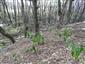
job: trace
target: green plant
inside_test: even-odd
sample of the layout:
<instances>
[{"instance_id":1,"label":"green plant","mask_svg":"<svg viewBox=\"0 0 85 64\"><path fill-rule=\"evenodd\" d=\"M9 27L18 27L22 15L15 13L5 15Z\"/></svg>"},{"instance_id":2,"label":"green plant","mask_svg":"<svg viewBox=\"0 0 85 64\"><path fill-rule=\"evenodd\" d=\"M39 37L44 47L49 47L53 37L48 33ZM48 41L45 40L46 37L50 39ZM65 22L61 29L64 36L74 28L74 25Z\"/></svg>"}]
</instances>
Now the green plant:
<instances>
[{"instance_id":1,"label":"green plant","mask_svg":"<svg viewBox=\"0 0 85 64\"><path fill-rule=\"evenodd\" d=\"M80 54L84 51L83 48L82 46L81 48L81 46L77 44L73 44L71 49L71 53L74 59L77 60L80 58Z\"/></svg>"},{"instance_id":2,"label":"green plant","mask_svg":"<svg viewBox=\"0 0 85 64\"><path fill-rule=\"evenodd\" d=\"M32 32L28 32L28 36L31 40L33 44L34 45L43 44L44 42L44 37L39 33L35 34L35 36Z\"/></svg>"},{"instance_id":3,"label":"green plant","mask_svg":"<svg viewBox=\"0 0 85 64\"><path fill-rule=\"evenodd\" d=\"M75 44L72 46L71 53L75 60L78 60L80 58L80 54L83 52L85 52L85 47L81 46L77 44Z\"/></svg>"},{"instance_id":4,"label":"green plant","mask_svg":"<svg viewBox=\"0 0 85 64\"><path fill-rule=\"evenodd\" d=\"M67 28L65 28L62 34L64 39L65 42L71 35L71 29Z\"/></svg>"},{"instance_id":5,"label":"green plant","mask_svg":"<svg viewBox=\"0 0 85 64\"><path fill-rule=\"evenodd\" d=\"M40 44L44 44L44 37L39 33L35 34L35 36L32 32L28 32L28 37L31 39L32 43L32 48L27 50L27 51L31 51L36 52L37 51L35 47L35 46Z\"/></svg>"},{"instance_id":6,"label":"green plant","mask_svg":"<svg viewBox=\"0 0 85 64\"><path fill-rule=\"evenodd\" d=\"M80 54L84 51L85 51L85 47L80 46L78 43L74 42L71 38L71 29L67 28L65 28L62 34L64 40L68 48L69 46L70 48L71 54L74 59L77 60L80 58Z\"/></svg>"},{"instance_id":7,"label":"green plant","mask_svg":"<svg viewBox=\"0 0 85 64\"><path fill-rule=\"evenodd\" d=\"M44 44L44 37L39 33L37 34L35 34L32 38L32 46L33 44L32 48L35 53L37 51L35 47L35 45Z\"/></svg>"},{"instance_id":8,"label":"green plant","mask_svg":"<svg viewBox=\"0 0 85 64\"><path fill-rule=\"evenodd\" d=\"M31 32L27 32L27 36L28 38L32 38L33 37L33 33Z\"/></svg>"},{"instance_id":9,"label":"green plant","mask_svg":"<svg viewBox=\"0 0 85 64\"><path fill-rule=\"evenodd\" d=\"M34 45L43 44L44 42L44 37L39 33L37 34L32 37L32 41Z\"/></svg>"},{"instance_id":10,"label":"green plant","mask_svg":"<svg viewBox=\"0 0 85 64\"><path fill-rule=\"evenodd\" d=\"M84 53L85 51L85 47L82 46Z\"/></svg>"}]
</instances>

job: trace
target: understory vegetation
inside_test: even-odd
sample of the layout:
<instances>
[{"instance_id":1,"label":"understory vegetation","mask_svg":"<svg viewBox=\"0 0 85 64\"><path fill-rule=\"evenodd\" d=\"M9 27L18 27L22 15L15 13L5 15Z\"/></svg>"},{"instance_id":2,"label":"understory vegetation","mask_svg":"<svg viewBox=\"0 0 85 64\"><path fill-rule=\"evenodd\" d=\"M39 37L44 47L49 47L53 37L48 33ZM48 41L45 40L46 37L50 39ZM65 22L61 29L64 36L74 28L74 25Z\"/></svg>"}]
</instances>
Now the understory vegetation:
<instances>
[{"instance_id":1,"label":"understory vegetation","mask_svg":"<svg viewBox=\"0 0 85 64\"><path fill-rule=\"evenodd\" d=\"M82 52L85 52L85 47L81 46L82 45L77 43L71 39L71 29L67 28L65 28L62 34L62 36L64 40L66 45L70 50L72 55L75 60L78 60Z\"/></svg>"},{"instance_id":2,"label":"understory vegetation","mask_svg":"<svg viewBox=\"0 0 85 64\"><path fill-rule=\"evenodd\" d=\"M0 0L0 64L85 64L85 0Z\"/></svg>"}]
</instances>

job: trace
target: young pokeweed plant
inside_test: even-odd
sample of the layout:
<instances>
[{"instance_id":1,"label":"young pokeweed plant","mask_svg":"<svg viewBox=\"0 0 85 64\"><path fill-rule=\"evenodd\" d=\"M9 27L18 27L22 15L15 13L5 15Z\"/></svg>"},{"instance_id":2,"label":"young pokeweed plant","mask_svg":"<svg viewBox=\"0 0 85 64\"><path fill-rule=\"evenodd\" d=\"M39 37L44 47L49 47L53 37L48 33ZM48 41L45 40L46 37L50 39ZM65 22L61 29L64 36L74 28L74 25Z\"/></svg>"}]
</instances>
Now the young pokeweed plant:
<instances>
[{"instance_id":1,"label":"young pokeweed plant","mask_svg":"<svg viewBox=\"0 0 85 64\"><path fill-rule=\"evenodd\" d=\"M35 45L44 44L44 37L39 33L37 34L35 34L32 38L32 42L33 46L32 47L35 53L37 51L35 47Z\"/></svg>"},{"instance_id":2,"label":"young pokeweed plant","mask_svg":"<svg viewBox=\"0 0 85 64\"><path fill-rule=\"evenodd\" d=\"M35 47L35 46L40 44L44 44L44 37L39 33L35 34L35 35L31 32L29 32L28 35L32 42L32 46L31 51L36 52L37 51Z\"/></svg>"},{"instance_id":3,"label":"young pokeweed plant","mask_svg":"<svg viewBox=\"0 0 85 64\"><path fill-rule=\"evenodd\" d=\"M37 34L32 37L32 41L34 45L44 44L44 37L39 33Z\"/></svg>"},{"instance_id":4,"label":"young pokeweed plant","mask_svg":"<svg viewBox=\"0 0 85 64\"><path fill-rule=\"evenodd\" d=\"M71 29L69 28L65 28L62 34L65 42L68 38L70 38L71 34Z\"/></svg>"},{"instance_id":5,"label":"young pokeweed plant","mask_svg":"<svg viewBox=\"0 0 85 64\"><path fill-rule=\"evenodd\" d=\"M76 60L79 60L81 54L84 50L83 51L83 47L82 47L78 44L74 44L70 47L72 47L71 50L72 57Z\"/></svg>"},{"instance_id":6,"label":"young pokeweed plant","mask_svg":"<svg viewBox=\"0 0 85 64\"><path fill-rule=\"evenodd\" d=\"M28 38L30 38L33 44L36 45L40 44L44 44L44 38L40 33L34 34L32 32L28 32L28 36L27 34Z\"/></svg>"}]
</instances>

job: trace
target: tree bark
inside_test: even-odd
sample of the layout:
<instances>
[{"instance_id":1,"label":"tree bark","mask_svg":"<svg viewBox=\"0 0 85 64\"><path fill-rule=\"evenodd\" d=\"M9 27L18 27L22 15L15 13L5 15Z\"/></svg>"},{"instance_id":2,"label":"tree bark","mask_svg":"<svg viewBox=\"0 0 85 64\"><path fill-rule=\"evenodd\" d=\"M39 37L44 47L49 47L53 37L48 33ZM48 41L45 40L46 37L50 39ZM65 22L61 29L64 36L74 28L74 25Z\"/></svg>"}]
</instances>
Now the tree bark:
<instances>
[{"instance_id":1,"label":"tree bark","mask_svg":"<svg viewBox=\"0 0 85 64\"><path fill-rule=\"evenodd\" d=\"M6 8L7 12L10 22L10 24L13 24L11 18L10 14L9 13L7 5L5 0L3 0L2 3L5 8Z\"/></svg>"},{"instance_id":2,"label":"tree bark","mask_svg":"<svg viewBox=\"0 0 85 64\"><path fill-rule=\"evenodd\" d=\"M24 0L21 0L22 7L21 5L22 9L21 7L22 16L24 24L24 36L27 37L27 32L28 28L27 24L28 22L27 17L24 10Z\"/></svg>"},{"instance_id":3,"label":"tree bark","mask_svg":"<svg viewBox=\"0 0 85 64\"><path fill-rule=\"evenodd\" d=\"M1 26L0 28L0 33L4 36L10 39L13 44L15 43L15 41L13 37L9 34L5 32L5 31Z\"/></svg>"},{"instance_id":4,"label":"tree bark","mask_svg":"<svg viewBox=\"0 0 85 64\"><path fill-rule=\"evenodd\" d=\"M13 0L13 4L14 12L14 17L15 23L14 23L16 27L17 25L17 18L16 7L16 0Z\"/></svg>"},{"instance_id":5,"label":"tree bark","mask_svg":"<svg viewBox=\"0 0 85 64\"><path fill-rule=\"evenodd\" d=\"M60 29L62 26L62 15L61 6L61 2L62 1L58 0L58 24L57 28Z\"/></svg>"},{"instance_id":6,"label":"tree bark","mask_svg":"<svg viewBox=\"0 0 85 64\"><path fill-rule=\"evenodd\" d=\"M37 13L37 7L38 9L37 4L37 0L33 0L33 8L34 6L33 10L34 18L35 26L35 30L36 34L39 33L39 25Z\"/></svg>"},{"instance_id":7,"label":"tree bark","mask_svg":"<svg viewBox=\"0 0 85 64\"><path fill-rule=\"evenodd\" d=\"M76 20L76 22L80 22L82 19L82 17L85 11L85 4L84 2L84 7L81 13L80 14L79 18Z\"/></svg>"},{"instance_id":8,"label":"tree bark","mask_svg":"<svg viewBox=\"0 0 85 64\"><path fill-rule=\"evenodd\" d=\"M71 14L72 4L74 0L69 0L69 5L67 13L67 23L66 24L70 23L71 21L70 22L71 16Z\"/></svg>"}]
</instances>

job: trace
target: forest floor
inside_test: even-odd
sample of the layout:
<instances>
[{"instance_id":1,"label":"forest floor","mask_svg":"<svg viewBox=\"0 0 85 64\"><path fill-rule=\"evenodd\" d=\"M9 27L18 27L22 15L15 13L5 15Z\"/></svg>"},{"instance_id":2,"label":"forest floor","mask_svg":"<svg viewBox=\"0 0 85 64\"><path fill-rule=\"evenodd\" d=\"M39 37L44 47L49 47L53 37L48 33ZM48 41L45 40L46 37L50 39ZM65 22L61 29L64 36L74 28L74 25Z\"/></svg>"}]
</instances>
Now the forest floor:
<instances>
[{"instance_id":1,"label":"forest floor","mask_svg":"<svg viewBox=\"0 0 85 64\"><path fill-rule=\"evenodd\" d=\"M75 63L68 48L65 46L65 44L62 39L57 36L55 30L55 29L51 31L47 30L49 31L43 31L43 35L45 39L45 41L43 45L36 46L37 50L37 55L36 53L28 52L26 51L31 48L32 45L30 40L26 38L20 38L16 43L11 45L6 48L1 52L0 53L0 64L75 64ZM85 29L85 23L81 22L82 23L69 25L69 27L72 27L74 29L73 34L73 36L74 40L83 44L85 43L85 32L84 27ZM81 54L81 58L80 59L79 64L85 64L85 54L83 54L85 53Z\"/></svg>"}]
</instances>

